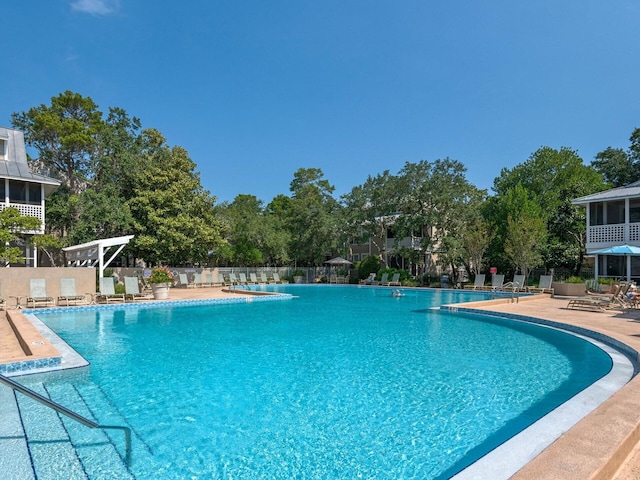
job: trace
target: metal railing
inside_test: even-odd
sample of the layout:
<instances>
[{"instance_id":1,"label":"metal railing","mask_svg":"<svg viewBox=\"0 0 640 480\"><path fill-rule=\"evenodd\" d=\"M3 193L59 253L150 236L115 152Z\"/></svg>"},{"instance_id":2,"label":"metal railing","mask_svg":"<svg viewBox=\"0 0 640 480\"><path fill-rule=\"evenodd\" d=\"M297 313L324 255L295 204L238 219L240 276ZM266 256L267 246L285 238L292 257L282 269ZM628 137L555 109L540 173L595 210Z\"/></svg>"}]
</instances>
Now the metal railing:
<instances>
[{"instance_id":1,"label":"metal railing","mask_svg":"<svg viewBox=\"0 0 640 480\"><path fill-rule=\"evenodd\" d=\"M100 425L82 416L26 387L0 374L0 382L34 400L74 420L87 427L95 429L113 429L122 430L125 436L125 462L128 468L131 464L131 431L129 427L121 426L112 426Z\"/></svg>"}]
</instances>

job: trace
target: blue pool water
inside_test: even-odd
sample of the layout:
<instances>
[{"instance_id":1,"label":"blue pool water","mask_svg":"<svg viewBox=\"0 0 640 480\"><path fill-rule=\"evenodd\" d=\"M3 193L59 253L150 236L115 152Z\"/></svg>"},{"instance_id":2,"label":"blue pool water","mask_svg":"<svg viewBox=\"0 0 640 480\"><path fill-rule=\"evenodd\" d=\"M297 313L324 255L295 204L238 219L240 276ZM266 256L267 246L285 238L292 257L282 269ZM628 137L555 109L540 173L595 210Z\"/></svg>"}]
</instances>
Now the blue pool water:
<instances>
[{"instance_id":1,"label":"blue pool water","mask_svg":"<svg viewBox=\"0 0 640 480\"><path fill-rule=\"evenodd\" d=\"M436 312L432 306L482 298L475 292L405 289L403 297L391 297L391 289L292 285L272 288L298 296L293 300L224 305L163 306L159 308L79 309L37 315L91 363L90 372L47 376L45 382L52 391L78 390L87 405L106 405L105 411L94 408L93 414L104 423L117 417L134 429L132 474L138 479L229 478L420 478L429 479L448 478L606 374L611 369L611 358L591 343L556 330L497 318ZM42 381L42 376L24 377L23 383Z\"/></svg>"}]
</instances>

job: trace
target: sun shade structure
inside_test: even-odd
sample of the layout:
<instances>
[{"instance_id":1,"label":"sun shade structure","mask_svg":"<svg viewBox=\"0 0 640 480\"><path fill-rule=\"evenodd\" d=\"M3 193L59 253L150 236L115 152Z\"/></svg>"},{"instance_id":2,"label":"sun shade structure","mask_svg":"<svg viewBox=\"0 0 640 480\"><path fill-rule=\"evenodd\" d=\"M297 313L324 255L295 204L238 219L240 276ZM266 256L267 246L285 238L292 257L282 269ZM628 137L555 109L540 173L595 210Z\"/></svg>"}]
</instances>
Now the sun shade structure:
<instances>
[{"instance_id":1,"label":"sun shade structure","mask_svg":"<svg viewBox=\"0 0 640 480\"><path fill-rule=\"evenodd\" d=\"M636 256L640 256L640 247L625 244L605 248L589 252L588 255L592 256L596 256L596 278L598 278L599 273L597 270L598 262L597 257L601 255L614 256L627 256L625 268L627 281L631 281L631 257Z\"/></svg>"},{"instance_id":2,"label":"sun shade structure","mask_svg":"<svg viewBox=\"0 0 640 480\"><path fill-rule=\"evenodd\" d=\"M104 271L118 255L134 236L130 235L128 236L116 237L98 240L64 248L66 258L68 266L85 267L94 267L98 266L99 272L99 277L102 278ZM107 255L111 256L106 260Z\"/></svg>"},{"instance_id":3,"label":"sun shade structure","mask_svg":"<svg viewBox=\"0 0 640 480\"><path fill-rule=\"evenodd\" d=\"M640 255L640 247L633 246L624 244L624 245L615 246L589 252L592 255Z\"/></svg>"},{"instance_id":4,"label":"sun shade structure","mask_svg":"<svg viewBox=\"0 0 640 480\"><path fill-rule=\"evenodd\" d=\"M345 265L353 263L341 257L336 257L334 258L329 260L325 262L326 264L333 265Z\"/></svg>"}]
</instances>

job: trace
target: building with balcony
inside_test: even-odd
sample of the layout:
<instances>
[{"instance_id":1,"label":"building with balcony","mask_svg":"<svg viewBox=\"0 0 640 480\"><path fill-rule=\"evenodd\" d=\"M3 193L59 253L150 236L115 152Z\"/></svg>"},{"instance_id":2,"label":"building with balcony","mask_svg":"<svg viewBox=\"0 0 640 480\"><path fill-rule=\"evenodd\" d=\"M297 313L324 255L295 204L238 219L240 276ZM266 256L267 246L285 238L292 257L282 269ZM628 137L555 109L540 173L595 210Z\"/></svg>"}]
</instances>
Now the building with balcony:
<instances>
[{"instance_id":1,"label":"building with balcony","mask_svg":"<svg viewBox=\"0 0 640 480\"><path fill-rule=\"evenodd\" d=\"M45 199L60 186L60 182L52 178L32 173L28 165L23 133L18 130L0 127L0 200L0 211L10 207L15 207L24 215L38 218L42 222L39 230L22 232L22 237L17 244L23 251L26 266L37 266L37 255L27 240L29 236L44 233L45 225Z\"/></svg>"},{"instance_id":2,"label":"building with balcony","mask_svg":"<svg viewBox=\"0 0 640 480\"><path fill-rule=\"evenodd\" d=\"M640 247L640 181L628 185L574 199L571 203L586 207L586 254L595 256L595 277L612 277L640 281L640 255L608 255L594 254L599 250L624 245Z\"/></svg>"}]
</instances>

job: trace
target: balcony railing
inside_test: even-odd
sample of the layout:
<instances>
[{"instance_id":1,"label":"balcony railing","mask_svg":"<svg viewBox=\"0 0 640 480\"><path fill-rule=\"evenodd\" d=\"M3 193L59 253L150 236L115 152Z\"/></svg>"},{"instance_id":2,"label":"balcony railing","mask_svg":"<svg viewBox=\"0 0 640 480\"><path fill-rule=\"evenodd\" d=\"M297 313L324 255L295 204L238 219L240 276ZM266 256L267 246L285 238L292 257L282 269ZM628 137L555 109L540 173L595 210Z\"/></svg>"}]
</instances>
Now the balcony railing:
<instances>
[{"instance_id":1,"label":"balcony railing","mask_svg":"<svg viewBox=\"0 0 640 480\"><path fill-rule=\"evenodd\" d=\"M587 246L594 244L600 245L605 244L635 243L640 242L640 223L632 223L628 224L621 224L607 225L589 226L587 232Z\"/></svg>"},{"instance_id":2,"label":"balcony railing","mask_svg":"<svg viewBox=\"0 0 640 480\"><path fill-rule=\"evenodd\" d=\"M44 208L40 205L9 203L0 202L0 212L9 207L13 207L19 210L20 214L24 216L30 216L35 217L39 219L41 223L41 227L39 230L26 232L25 233L44 233L44 224L45 220L44 215Z\"/></svg>"}]
</instances>

